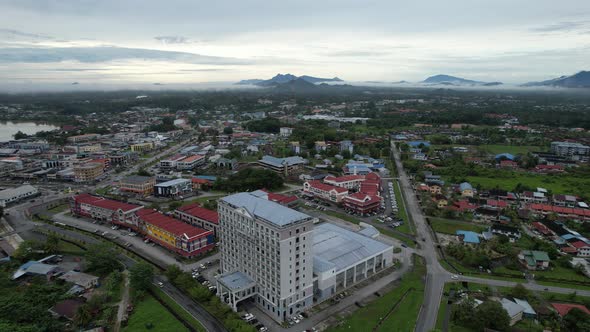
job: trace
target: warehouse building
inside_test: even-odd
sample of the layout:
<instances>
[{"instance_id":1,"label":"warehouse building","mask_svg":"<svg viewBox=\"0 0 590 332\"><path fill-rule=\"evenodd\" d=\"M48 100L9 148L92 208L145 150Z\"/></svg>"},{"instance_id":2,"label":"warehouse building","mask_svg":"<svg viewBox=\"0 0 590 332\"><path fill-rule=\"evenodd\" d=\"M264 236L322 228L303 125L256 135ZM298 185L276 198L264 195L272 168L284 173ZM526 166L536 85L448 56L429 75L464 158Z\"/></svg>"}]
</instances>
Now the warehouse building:
<instances>
[{"instance_id":1,"label":"warehouse building","mask_svg":"<svg viewBox=\"0 0 590 332\"><path fill-rule=\"evenodd\" d=\"M7 189L0 191L0 207L5 207L10 204L35 196L39 194L38 189L30 185L24 185L19 187Z\"/></svg>"}]
</instances>

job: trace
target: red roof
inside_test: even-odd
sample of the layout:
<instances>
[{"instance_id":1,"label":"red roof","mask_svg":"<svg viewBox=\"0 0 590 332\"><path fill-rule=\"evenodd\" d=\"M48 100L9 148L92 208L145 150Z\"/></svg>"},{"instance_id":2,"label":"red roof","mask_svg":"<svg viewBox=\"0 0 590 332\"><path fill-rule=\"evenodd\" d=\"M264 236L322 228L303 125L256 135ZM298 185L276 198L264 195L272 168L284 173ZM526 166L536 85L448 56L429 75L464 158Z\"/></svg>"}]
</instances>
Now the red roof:
<instances>
[{"instance_id":1,"label":"red roof","mask_svg":"<svg viewBox=\"0 0 590 332\"><path fill-rule=\"evenodd\" d=\"M269 192L268 195L268 200L276 202L280 204L288 204L293 202L297 200L297 196L291 195L284 195L276 193Z\"/></svg>"},{"instance_id":2,"label":"red roof","mask_svg":"<svg viewBox=\"0 0 590 332\"><path fill-rule=\"evenodd\" d=\"M364 178L363 176L359 175L346 175L344 176L336 177L332 176L328 176L324 178L324 181L329 181L339 183L357 180L363 180Z\"/></svg>"},{"instance_id":3,"label":"red roof","mask_svg":"<svg viewBox=\"0 0 590 332\"><path fill-rule=\"evenodd\" d=\"M381 199L379 196L362 193L358 192L360 193L356 193L346 196L343 200L349 203L357 204L363 204L363 205L375 202L379 202Z\"/></svg>"},{"instance_id":4,"label":"red roof","mask_svg":"<svg viewBox=\"0 0 590 332\"><path fill-rule=\"evenodd\" d=\"M556 310L561 317L563 317L571 310L575 308L579 309L586 313L586 314L590 315L590 311L583 305L579 304L563 303L551 303L551 304Z\"/></svg>"},{"instance_id":5,"label":"red roof","mask_svg":"<svg viewBox=\"0 0 590 332\"><path fill-rule=\"evenodd\" d=\"M564 207L554 206L547 204L541 204L535 203L529 205L529 208L533 210L547 212L553 212L563 214L582 216L590 217L590 209L582 209L576 208L576 209Z\"/></svg>"},{"instance_id":6,"label":"red roof","mask_svg":"<svg viewBox=\"0 0 590 332\"><path fill-rule=\"evenodd\" d=\"M110 210L115 211L120 209L126 212L140 207L139 205L130 204L103 198L104 197L99 197L88 194L81 194L73 197L75 201L81 204L86 204Z\"/></svg>"},{"instance_id":7,"label":"red roof","mask_svg":"<svg viewBox=\"0 0 590 332\"><path fill-rule=\"evenodd\" d=\"M541 234L546 235L551 233L551 232L548 227L543 224L539 222L533 222L532 224L534 228L538 230Z\"/></svg>"},{"instance_id":8,"label":"red roof","mask_svg":"<svg viewBox=\"0 0 590 332\"><path fill-rule=\"evenodd\" d=\"M365 180L378 181L382 180L381 179L380 177L377 173L371 172L373 173L370 173L365 176Z\"/></svg>"},{"instance_id":9,"label":"red roof","mask_svg":"<svg viewBox=\"0 0 590 332\"><path fill-rule=\"evenodd\" d=\"M590 245L589 245L586 243L582 241L578 241L571 243L571 245L578 249L588 247L590 247Z\"/></svg>"},{"instance_id":10,"label":"red roof","mask_svg":"<svg viewBox=\"0 0 590 332\"><path fill-rule=\"evenodd\" d=\"M507 202L499 200L493 200L489 199L486 201L486 205L503 208L507 207Z\"/></svg>"},{"instance_id":11,"label":"red roof","mask_svg":"<svg viewBox=\"0 0 590 332\"><path fill-rule=\"evenodd\" d=\"M210 210L200 206L197 202L178 209L180 211L191 216L205 220L212 223L219 224L219 216L216 211Z\"/></svg>"},{"instance_id":12,"label":"red roof","mask_svg":"<svg viewBox=\"0 0 590 332\"><path fill-rule=\"evenodd\" d=\"M179 237L184 236L189 240L197 237L201 237L209 234L211 231L206 230L192 226L165 215L157 211L147 209L138 210L138 215L146 224L150 224L156 227L166 231Z\"/></svg>"},{"instance_id":13,"label":"red roof","mask_svg":"<svg viewBox=\"0 0 590 332\"><path fill-rule=\"evenodd\" d=\"M334 190L338 193L344 193L349 191L345 188L339 187L327 184L324 183L318 180L311 180L313 181L308 181L309 185L314 188L316 188L320 190L330 192L328 191Z\"/></svg>"},{"instance_id":14,"label":"red roof","mask_svg":"<svg viewBox=\"0 0 590 332\"><path fill-rule=\"evenodd\" d=\"M203 158L206 156L198 155L193 155L181 160L180 162L185 163L186 163L192 162Z\"/></svg>"},{"instance_id":15,"label":"red roof","mask_svg":"<svg viewBox=\"0 0 590 332\"><path fill-rule=\"evenodd\" d=\"M213 183L212 182L212 181L206 179L198 178L192 178L192 183L209 184Z\"/></svg>"}]
</instances>

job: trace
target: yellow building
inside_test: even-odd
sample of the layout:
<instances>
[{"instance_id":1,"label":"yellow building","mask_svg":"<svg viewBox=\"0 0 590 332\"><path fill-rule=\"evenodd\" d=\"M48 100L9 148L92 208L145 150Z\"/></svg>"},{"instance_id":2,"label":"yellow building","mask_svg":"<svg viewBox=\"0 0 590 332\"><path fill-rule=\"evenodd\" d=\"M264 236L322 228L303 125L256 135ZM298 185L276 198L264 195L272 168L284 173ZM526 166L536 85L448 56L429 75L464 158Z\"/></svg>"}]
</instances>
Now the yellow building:
<instances>
[{"instance_id":1,"label":"yellow building","mask_svg":"<svg viewBox=\"0 0 590 332\"><path fill-rule=\"evenodd\" d=\"M74 167L74 176L75 182L92 182L96 180L103 175L104 171L104 164L97 162L90 162L84 164L78 165Z\"/></svg>"},{"instance_id":2,"label":"yellow building","mask_svg":"<svg viewBox=\"0 0 590 332\"><path fill-rule=\"evenodd\" d=\"M120 181L120 191L131 192L141 195L146 196L152 195L154 191L154 187L156 183L155 177L143 176L134 175L125 178Z\"/></svg>"},{"instance_id":3,"label":"yellow building","mask_svg":"<svg viewBox=\"0 0 590 332\"><path fill-rule=\"evenodd\" d=\"M146 142L142 143L138 143L130 145L130 148L132 152L145 152L153 150L155 147L155 143L153 142Z\"/></svg>"}]
</instances>

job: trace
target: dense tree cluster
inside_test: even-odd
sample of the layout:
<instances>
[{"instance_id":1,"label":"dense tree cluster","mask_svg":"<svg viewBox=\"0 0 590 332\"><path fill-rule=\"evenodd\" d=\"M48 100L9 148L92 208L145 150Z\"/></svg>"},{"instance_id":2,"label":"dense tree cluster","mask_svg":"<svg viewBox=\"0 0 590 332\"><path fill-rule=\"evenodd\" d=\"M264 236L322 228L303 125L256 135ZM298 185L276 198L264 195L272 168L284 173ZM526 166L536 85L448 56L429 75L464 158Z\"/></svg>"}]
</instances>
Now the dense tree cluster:
<instances>
[{"instance_id":1,"label":"dense tree cluster","mask_svg":"<svg viewBox=\"0 0 590 332\"><path fill-rule=\"evenodd\" d=\"M272 190L277 189L283 186L283 179L277 174L269 170L249 168L238 171L238 172L225 179L218 179L214 184L214 189L221 190L228 192L233 192L252 191L260 189L265 189Z\"/></svg>"}]
</instances>

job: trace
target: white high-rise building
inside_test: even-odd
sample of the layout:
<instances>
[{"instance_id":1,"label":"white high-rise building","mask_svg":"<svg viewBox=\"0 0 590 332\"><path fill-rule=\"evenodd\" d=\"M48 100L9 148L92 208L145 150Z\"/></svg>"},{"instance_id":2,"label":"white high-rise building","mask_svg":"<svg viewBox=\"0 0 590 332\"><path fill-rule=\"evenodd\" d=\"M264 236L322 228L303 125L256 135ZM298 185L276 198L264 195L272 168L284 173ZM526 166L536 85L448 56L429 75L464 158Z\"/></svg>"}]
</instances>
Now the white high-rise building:
<instances>
[{"instance_id":1,"label":"white high-rise building","mask_svg":"<svg viewBox=\"0 0 590 332\"><path fill-rule=\"evenodd\" d=\"M221 269L222 273L217 282L217 295L237 311L237 304L243 300L250 299L276 321L281 322L313 306L313 225L315 218L268 200L267 193L262 191L257 191L250 193L239 193L219 199L218 209L219 217L219 232L221 252Z\"/></svg>"}]
</instances>

